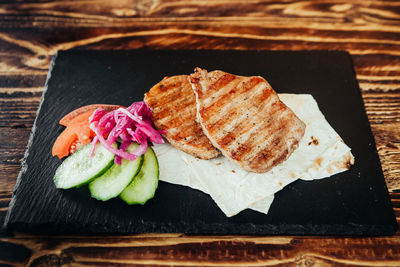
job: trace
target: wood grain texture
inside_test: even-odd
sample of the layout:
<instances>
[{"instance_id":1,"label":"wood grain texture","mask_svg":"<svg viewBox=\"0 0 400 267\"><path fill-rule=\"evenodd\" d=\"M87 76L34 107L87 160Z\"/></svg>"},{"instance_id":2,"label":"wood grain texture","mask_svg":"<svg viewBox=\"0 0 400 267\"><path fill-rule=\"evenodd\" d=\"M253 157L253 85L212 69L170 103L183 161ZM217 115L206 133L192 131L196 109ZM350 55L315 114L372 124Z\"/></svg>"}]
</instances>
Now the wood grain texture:
<instances>
[{"instance_id":1,"label":"wood grain texture","mask_svg":"<svg viewBox=\"0 0 400 267\"><path fill-rule=\"evenodd\" d=\"M224 236L220 237L210 236L189 236L177 234L142 234L144 235L109 237L88 237L64 236L58 237L17 235L12 238L0 238L1 242L15 246L14 253L22 253L22 249L26 250L25 254L33 255L23 263L35 265L41 262L47 263L55 261L62 264L83 265L95 266L99 264L107 266L127 264L164 266L164 265L187 266L231 266L235 264L250 266L258 266L287 264L294 266L304 266L337 265L341 264L370 266L377 265L394 266L398 265L398 255L400 251L400 238L376 237L372 243L370 238L341 238L329 237L325 238L307 237L248 237ZM14 264L9 259L5 264Z\"/></svg>"},{"instance_id":2,"label":"wood grain texture","mask_svg":"<svg viewBox=\"0 0 400 267\"><path fill-rule=\"evenodd\" d=\"M387 183L389 187L396 216L400 222L400 194L393 191L400 188L400 1L328 0L311 1L291 0L280 1L266 0L234 1L228 0L129 0L25 1L6 0L0 3L0 220L3 221L41 96L42 89L51 58L57 50L78 47L90 49L234 49L290 50L321 49L347 50L352 54L356 72L375 139ZM107 266L129 264L140 266L152 265L178 265L182 266L217 265L229 266L235 263L258 266L283 264L303 266L334 265L377 265L400 266L400 233L393 237L367 238L268 237L199 237L175 235L148 235L113 237L47 237L18 235L0 238L0 264L41 266L56 265Z\"/></svg>"}]
</instances>

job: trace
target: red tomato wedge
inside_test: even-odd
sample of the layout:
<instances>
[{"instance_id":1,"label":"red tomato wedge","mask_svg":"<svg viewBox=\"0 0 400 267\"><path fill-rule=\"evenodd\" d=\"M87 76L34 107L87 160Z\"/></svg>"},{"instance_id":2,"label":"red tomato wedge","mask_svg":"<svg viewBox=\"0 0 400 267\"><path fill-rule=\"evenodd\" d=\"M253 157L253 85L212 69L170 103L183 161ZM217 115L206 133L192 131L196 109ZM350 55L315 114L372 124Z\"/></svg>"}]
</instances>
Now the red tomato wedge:
<instances>
[{"instance_id":1,"label":"red tomato wedge","mask_svg":"<svg viewBox=\"0 0 400 267\"><path fill-rule=\"evenodd\" d=\"M123 107L118 105L96 104L81 107L73 111L66 115L60 120L60 124L67 127L58 137L53 146L52 151L52 155L61 158L65 157L74 152L81 147L91 142L91 141L95 135L93 131L89 127L89 118L97 108L101 108L108 112Z\"/></svg>"},{"instance_id":2,"label":"red tomato wedge","mask_svg":"<svg viewBox=\"0 0 400 267\"><path fill-rule=\"evenodd\" d=\"M119 105L103 104L92 104L90 105L86 105L72 111L63 117L59 122L60 125L66 126L75 118L79 115L90 111L93 113L97 108L101 108L105 110L107 112L114 110L118 108L124 108L124 107Z\"/></svg>"}]
</instances>

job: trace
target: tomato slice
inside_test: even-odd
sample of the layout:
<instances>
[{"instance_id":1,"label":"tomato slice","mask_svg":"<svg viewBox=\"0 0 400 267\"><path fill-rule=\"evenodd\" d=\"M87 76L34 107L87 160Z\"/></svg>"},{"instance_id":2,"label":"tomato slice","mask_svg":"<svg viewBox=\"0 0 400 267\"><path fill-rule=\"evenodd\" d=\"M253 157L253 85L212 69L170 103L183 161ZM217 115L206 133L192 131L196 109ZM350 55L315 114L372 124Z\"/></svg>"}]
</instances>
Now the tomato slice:
<instances>
[{"instance_id":1,"label":"tomato slice","mask_svg":"<svg viewBox=\"0 0 400 267\"><path fill-rule=\"evenodd\" d=\"M105 110L107 112L114 110L118 108L124 108L124 107L119 105L103 104L94 104L90 105L87 105L74 110L69 113L62 118L58 123L64 126L68 126L71 122L73 120L78 116L85 113L89 112L93 113L97 108L101 108Z\"/></svg>"},{"instance_id":2,"label":"tomato slice","mask_svg":"<svg viewBox=\"0 0 400 267\"><path fill-rule=\"evenodd\" d=\"M91 142L91 141L95 135L93 131L89 127L89 118L97 108L102 108L108 112L116 109L122 107L118 105L107 105L97 104L95 105L90 105L79 108L71 112L65 116L60 120L60 124L67 127L58 137L55 142L52 149L52 155L61 158L65 157L73 153L81 147Z\"/></svg>"}]
</instances>

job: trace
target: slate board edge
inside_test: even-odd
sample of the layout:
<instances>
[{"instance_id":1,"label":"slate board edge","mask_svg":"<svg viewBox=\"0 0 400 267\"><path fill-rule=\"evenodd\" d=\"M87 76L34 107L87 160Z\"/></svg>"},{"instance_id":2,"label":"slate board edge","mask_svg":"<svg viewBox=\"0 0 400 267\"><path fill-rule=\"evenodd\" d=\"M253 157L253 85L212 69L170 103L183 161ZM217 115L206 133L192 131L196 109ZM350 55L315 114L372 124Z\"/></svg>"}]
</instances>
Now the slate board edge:
<instances>
[{"instance_id":1,"label":"slate board edge","mask_svg":"<svg viewBox=\"0 0 400 267\"><path fill-rule=\"evenodd\" d=\"M23 160L21 164L20 171L17 178L16 183L14 187L12 196L9 204L8 209L2 228L2 230L7 230L10 219L14 205L16 201L17 197L16 191L18 190L22 177L26 171L28 167L27 162L26 162L29 154L29 150L33 142L34 136L35 136L37 120L44 102L46 93L48 89L48 83L51 77L53 68L54 68L57 57L59 52L56 52L51 61L47 75L40 102L37 110L35 116L35 118L25 151Z\"/></svg>"},{"instance_id":2,"label":"slate board edge","mask_svg":"<svg viewBox=\"0 0 400 267\"><path fill-rule=\"evenodd\" d=\"M85 235L91 234L106 235L136 234L149 233L180 233L190 235L251 235L260 236L270 235L272 236L277 235L322 236L389 236L394 234L396 229L387 225L337 224L322 224L317 226L308 224L304 225L282 224L279 226L271 224L265 224L261 225L248 223L237 226L222 226L219 224L177 224L173 225L168 223L145 225L141 224L137 225L134 231L110 231L108 227L99 225L97 229L83 227L77 232L78 227L74 225L70 225L70 229L63 227L62 234ZM9 230L13 230L26 232L38 234L53 235L58 235L59 226L52 224L41 224L39 225L20 222L13 222L8 225ZM177 229L185 229L183 232Z\"/></svg>"}]
</instances>

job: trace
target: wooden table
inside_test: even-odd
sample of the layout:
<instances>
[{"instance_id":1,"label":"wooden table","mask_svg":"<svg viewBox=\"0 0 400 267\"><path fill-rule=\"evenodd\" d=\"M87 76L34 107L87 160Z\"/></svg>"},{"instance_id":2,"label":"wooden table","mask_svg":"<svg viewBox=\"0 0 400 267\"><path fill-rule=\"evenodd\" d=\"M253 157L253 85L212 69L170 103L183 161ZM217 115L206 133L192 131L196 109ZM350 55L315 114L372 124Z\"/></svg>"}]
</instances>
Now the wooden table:
<instances>
[{"instance_id":1,"label":"wooden table","mask_svg":"<svg viewBox=\"0 0 400 267\"><path fill-rule=\"evenodd\" d=\"M400 188L400 1L329 0L323 1L215 0L178 1L166 0L93 0L61 1L57 2L33 0L23 3L7 0L0 2L0 224L4 219L39 102L51 58L57 50L78 47L93 49L237 49L288 50L323 49L346 50L352 54L358 80L360 85L387 183L390 191L396 217L400 222L400 193L393 191ZM393 237L338 238L334 237L299 237L197 236L187 236L180 234L156 234L97 237L93 236L59 236L55 237L31 236L15 233L11 235L3 232L0 236L0 264L13 265L59 265L63 264L86 265L120 265L125 264L148 265L182 265L186 266L243 264L248 265L274 265L283 264L307 266L325 264L385 265L400 266L400 231Z\"/></svg>"}]
</instances>

